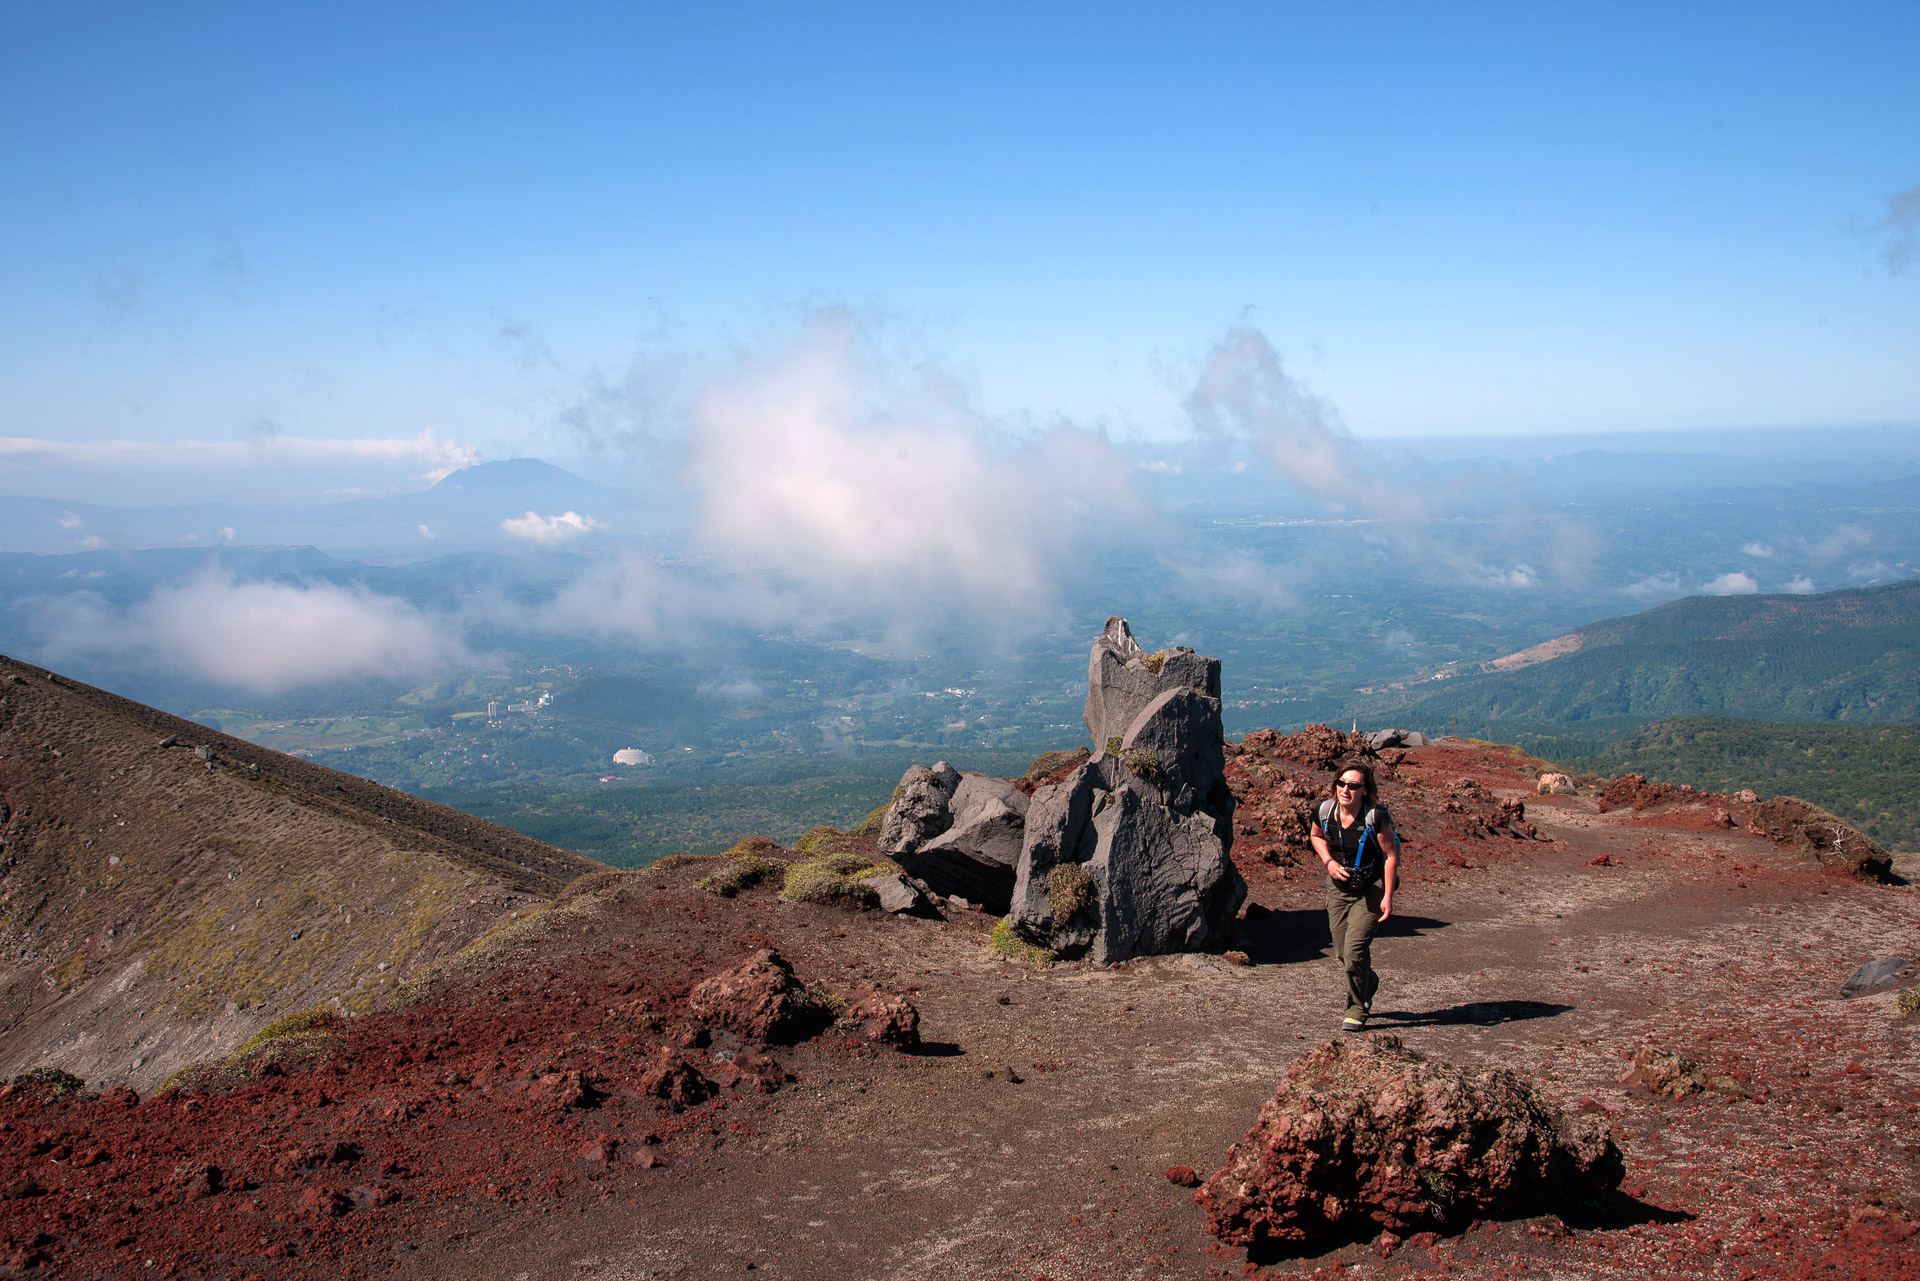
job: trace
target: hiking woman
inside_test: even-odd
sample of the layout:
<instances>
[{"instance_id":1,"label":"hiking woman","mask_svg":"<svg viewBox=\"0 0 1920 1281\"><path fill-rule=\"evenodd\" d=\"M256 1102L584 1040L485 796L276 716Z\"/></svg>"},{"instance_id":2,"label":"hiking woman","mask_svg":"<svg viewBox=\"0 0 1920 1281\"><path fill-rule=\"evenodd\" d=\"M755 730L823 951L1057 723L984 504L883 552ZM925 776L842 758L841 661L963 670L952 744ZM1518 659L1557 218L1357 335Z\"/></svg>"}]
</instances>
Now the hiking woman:
<instances>
[{"instance_id":1,"label":"hiking woman","mask_svg":"<svg viewBox=\"0 0 1920 1281\"><path fill-rule=\"evenodd\" d=\"M1332 796L1319 805L1310 839L1326 870L1326 900L1334 953L1347 977L1347 1006L1342 1030L1364 1030L1378 984L1369 953L1377 923L1390 918L1400 848L1387 808L1378 804L1376 779L1369 765L1349 760L1336 768Z\"/></svg>"}]
</instances>

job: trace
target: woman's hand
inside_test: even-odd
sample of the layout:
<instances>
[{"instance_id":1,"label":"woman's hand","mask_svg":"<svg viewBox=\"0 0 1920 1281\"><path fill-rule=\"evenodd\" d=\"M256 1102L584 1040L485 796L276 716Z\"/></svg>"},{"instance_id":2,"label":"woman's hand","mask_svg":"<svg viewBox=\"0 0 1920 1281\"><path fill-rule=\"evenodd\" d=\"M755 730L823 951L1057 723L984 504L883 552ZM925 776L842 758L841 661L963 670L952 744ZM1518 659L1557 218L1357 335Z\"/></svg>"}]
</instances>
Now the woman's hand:
<instances>
[{"instance_id":1,"label":"woman's hand","mask_svg":"<svg viewBox=\"0 0 1920 1281\"><path fill-rule=\"evenodd\" d=\"M1383 894L1378 921L1384 922L1392 915L1392 889L1390 884Z\"/></svg>"},{"instance_id":2,"label":"woman's hand","mask_svg":"<svg viewBox=\"0 0 1920 1281\"><path fill-rule=\"evenodd\" d=\"M1350 878L1349 870L1336 860L1322 860L1327 872L1336 882L1347 882Z\"/></svg>"}]
</instances>

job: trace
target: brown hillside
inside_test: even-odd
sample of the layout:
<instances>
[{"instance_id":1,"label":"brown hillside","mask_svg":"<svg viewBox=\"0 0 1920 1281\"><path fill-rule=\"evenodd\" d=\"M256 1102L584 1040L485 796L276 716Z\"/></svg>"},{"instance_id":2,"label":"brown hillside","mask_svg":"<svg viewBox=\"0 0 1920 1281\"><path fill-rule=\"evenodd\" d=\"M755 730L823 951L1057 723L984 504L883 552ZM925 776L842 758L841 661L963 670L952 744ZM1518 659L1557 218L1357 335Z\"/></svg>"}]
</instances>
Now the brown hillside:
<instances>
[{"instance_id":1,"label":"brown hillside","mask_svg":"<svg viewBox=\"0 0 1920 1281\"><path fill-rule=\"evenodd\" d=\"M30 665L0 657L0 1075L53 1066L96 1082L150 1089L179 1068L226 1053L278 1017L325 1002L346 1010L370 1009L419 968L462 947L500 918L546 899L597 863L437 805L250 744Z\"/></svg>"}]
</instances>

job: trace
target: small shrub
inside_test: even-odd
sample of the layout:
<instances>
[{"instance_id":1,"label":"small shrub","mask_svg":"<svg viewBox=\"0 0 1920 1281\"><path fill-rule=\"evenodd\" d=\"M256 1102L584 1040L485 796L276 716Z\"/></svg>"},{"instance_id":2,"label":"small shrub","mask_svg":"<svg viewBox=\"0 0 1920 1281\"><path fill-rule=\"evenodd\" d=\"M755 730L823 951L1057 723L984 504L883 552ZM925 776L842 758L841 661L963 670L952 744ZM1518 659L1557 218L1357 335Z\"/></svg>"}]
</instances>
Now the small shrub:
<instances>
[{"instance_id":1,"label":"small shrub","mask_svg":"<svg viewBox=\"0 0 1920 1281\"><path fill-rule=\"evenodd\" d=\"M1092 903L1094 898L1092 879L1084 866L1078 863L1059 863L1049 870L1047 878L1047 891L1055 929L1063 928L1068 921Z\"/></svg>"},{"instance_id":2,"label":"small shrub","mask_svg":"<svg viewBox=\"0 0 1920 1281\"><path fill-rule=\"evenodd\" d=\"M1904 1017L1911 1016L1920 1011L1920 987L1907 988L1901 995L1898 1004L1899 1013Z\"/></svg>"},{"instance_id":3,"label":"small shrub","mask_svg":"<svg viewBox=\"0 0 1920 1281\"><path fill-rule=\"evenodd\" d=\"M80 1078L61 1069L40 1067L15 1075L7 1084L14 1090L39 1094L45 1099L50 1100L81 1092L85 1087L85 1082Z\"/></svg>"},{"instance_id":4,"label":"small shrub","mask_svg":"<svg viewBox=\"0 0 1920 1281\"><path fill-rule=\"evenodd\" d=\"M1022 781L1037 783L1056 773L1070 769L1089 759L1091 754L1086 748L1082 747L1067 751L1050 751L1037 756L1022 775Z\"/></svg>"},{"instance_id":5,"label":"small shrub","mask_svg":"<svg viewBox=\"0 0 1920 1281\"><path fill-rule=\"evenodd\" d=\"M861 878L885 873L892 870L857 855L841 853L793 864L786 870L781 896L786 901L859 909L878 907L879 899L873 888L861 883Z\"/></svg>"},{"instance_id":6,"label":"small shrub","mask_svg":"<svg viewBox=\"0 0 1920 1281\"><path fill-rule=\"evenodd\" d=\"M1158 676L1162 671L1166 660L1169 655L1170 651L1164 649L1147 655L1141 661L1150 673Z\"/></svg>"},{"instance_id":7,"label":"small shrub","mask_svg":"<svg viewBox=\"0 0 1920 1281\"><path fill-rule=\"evenodd\" d=\"M734 897L743 890L759 883L781 870L781 864L752 854L730 858L720 869L696 882L696 888L726 898Z\"/></svg>"},{"instance_id":8,"label":"small shrub","mask_svg":"<svg viewBox=\"0 0 1920 1281\"><path fill-rule=\"evenodd\" d=\"M1121 736L1115 735L1109 737L1105 745L1105 753L1110 756L1119 756L1122 750L1123 740Z\"/></svg>"},{"instance_id":9,"label":"small shrub","mask_svg":"<svg viewBox=\"0 0 1920 1281\"><path fill-rule=\"evenodd\" d=\"M821 824L811 828L800 836L795 843L794 848L804 854L814 854L828 849L835 845L844 841L845 835L829 825Z\"/></svg>"},{"instance_id":10,"label":"small shrub","mask_svg":"<svg viewBox=\"0 0 1920 1281\"><path fill-rule=\"evenodd\" d=\"M1053 966L1057 959L1051 951L1028 942L1014 933L1010 917L1001 919L994 927L990 935L991 950L1004 958L1041 967Z\"/></svg>"},{"instance_id":11,"label":"small shrub","mask_svg":"<svg viewBox=\"0 0 1920 1281\"><path fill-rule=\"evenodd\" d=\"M1139 777L1156 786L1165 786L1165 776L1156 754L1148 749L1131 749L1121 753L1122 759L1130 770Z\"/></svg>"},{"instance_id":12,"label":"small shrub","mask_svg":"<svg viewBox=\"0 0 1920 1281\"><path fill-rule=\"evenodd\" d=\"M264 1027L235 1051L231 1058L240 1058L276 1042L294 1039L310 1040L330 1029L340 1021L338 1013L327 1006L310 1009L283 1016Z\"/></svg>"}]
</instances>

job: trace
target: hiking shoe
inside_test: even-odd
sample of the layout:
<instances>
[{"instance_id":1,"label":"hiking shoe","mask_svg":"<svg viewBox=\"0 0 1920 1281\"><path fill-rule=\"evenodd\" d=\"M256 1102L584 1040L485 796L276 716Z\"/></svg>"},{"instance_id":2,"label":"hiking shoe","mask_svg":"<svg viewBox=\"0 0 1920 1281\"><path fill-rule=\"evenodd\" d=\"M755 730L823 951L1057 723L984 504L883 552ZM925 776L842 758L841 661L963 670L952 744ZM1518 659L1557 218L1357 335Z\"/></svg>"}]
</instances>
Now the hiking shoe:
<instances>
[{"instance_id":1,"label":"hiking shoe","mask_svg":"<svg viewBox=\"0 0 1920 1281\"><path fill-rule=\"evenodd\" d=\"M1357 1032L1365 1029L1367 1021L1367 1014L1363 1011L1359 1016L1347 1015L1343 1021L1342 1030L1348 1032Z\"/></svg>"}]
</instances>

